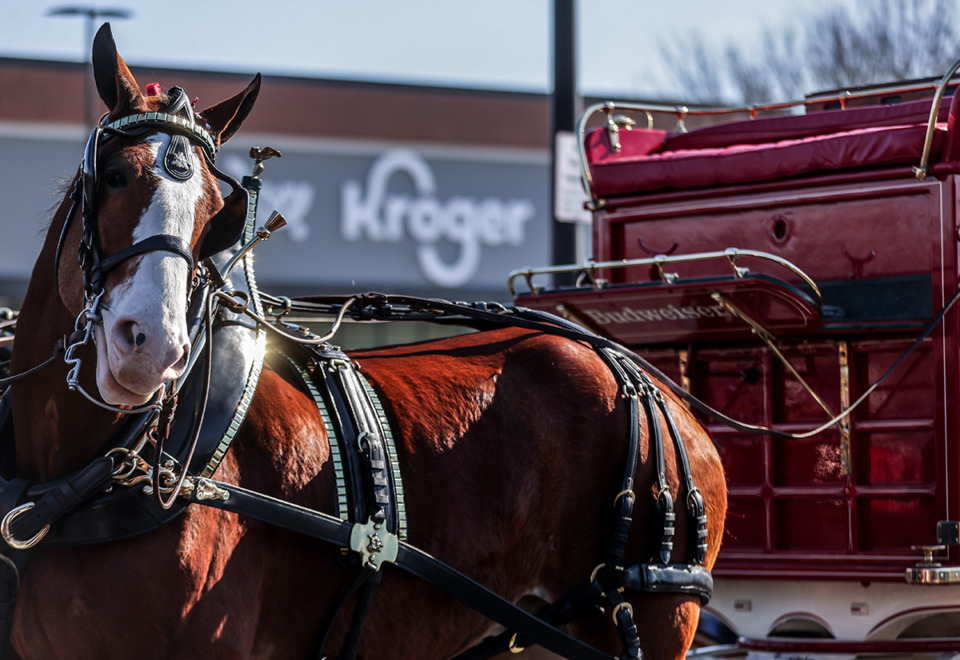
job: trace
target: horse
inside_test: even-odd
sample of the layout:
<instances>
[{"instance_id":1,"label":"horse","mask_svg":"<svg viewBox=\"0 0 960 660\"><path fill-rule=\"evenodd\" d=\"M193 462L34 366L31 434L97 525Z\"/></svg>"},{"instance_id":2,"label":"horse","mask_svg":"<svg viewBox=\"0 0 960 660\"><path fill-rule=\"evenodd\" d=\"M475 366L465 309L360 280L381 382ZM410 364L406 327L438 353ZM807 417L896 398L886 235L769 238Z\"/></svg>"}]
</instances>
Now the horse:
<instances>
[{"instance_id":1,"label":"horse","mask_svg":"<svg viewBox=\"0 0 960 660\"><path fill-rule=\"evenodd\" d=\"M177 497L179 514L136 534L121 520L122 532L98 542L56 543L40 538L23 539L15 518L32 515L19 494L95 470L135 414L163 420L145 426L155 440L164 421L198 414L183 402L173 411L163 402L196 361L197 342L190 315L204 280L212 280L209 257L232 246L245 220L242 189L224 194L214 152L236 133L258 98L260 75L236 95L196 113L180 88L142 90L119 53L107 23L92 44L96 86L108 111L91 137L80 170L55 211L17 319L10 371L16 378L5 391L13 432L0 503L6 541L14 548L33 545L25 565L3 558L18 569L9 643L11 658L311 658L352 645L351 658L450 658L498 632L495 623L447 591L383 562L375 595L366 604L347 598L359 569L352 553L296 530L199 502L201 487L214 481L191 481L194 499ZM682 503L701 493L707 522L698 570L712 569L719 549L726 506L724 477L717 450L702 426L662 381L566 327L507 323L441 340L352 351L344 358L355 363L380 402L393 437L405 508L404 552L440 562L508 603L551 604L580 585L616 581L619 567L603 566L625 503L629 527L619 530L624 567L664 555L657 503L667 489ZM249 396L241 423L212 475L220 485L325 514L339 510L330 420L287 360L267 355ZM614 587L599 589L619 604L588 608L563 626L563 633L614 658L632 634L647 660L681 659L692 644L702 600L696 592L639 593ZM76 528L85 533L99 527L100 500L124 492L162 515L160 490L124 482L116 459L96 486L63 507L71 511L93 498ZM678 510L663 566L693 553L695 521ZM637 380L647 383L665 416L630 403ZM679 431L685 450L665 441L658 462L651 438ZM212 374L206 392L213 396L234 379ZM515 632L507 646L516 653L522 646ZM685 460L696 489L683 479ZM641 657L638 648L620 657Z\"/></svg>"}]
</instances>

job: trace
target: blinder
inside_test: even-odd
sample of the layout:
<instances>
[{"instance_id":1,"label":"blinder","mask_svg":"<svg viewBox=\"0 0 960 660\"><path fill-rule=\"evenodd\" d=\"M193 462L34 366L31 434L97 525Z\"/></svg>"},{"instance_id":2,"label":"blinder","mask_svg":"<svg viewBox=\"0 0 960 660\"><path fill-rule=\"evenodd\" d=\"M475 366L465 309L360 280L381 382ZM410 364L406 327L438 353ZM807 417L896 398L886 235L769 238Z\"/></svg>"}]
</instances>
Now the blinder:
<instances>
[{"instance_id":1,"label":"blinder","mask_svg":"<svg viewBox=\"0 0 960 660\"><path fill-rule=\"evenodd\" d=\"M217 178L231 186L232 190L224 199L224 206L207 223L200 241L199 258L203 260L230 248L240 242L247 223L248 215L250 211L248 190L234 178L218 169L212 160L208 160L208 168Z\"/></svg>"},{"instance_id":2,"label":"blinder","mask_svg":"<svg viewBox=\"0 0 960 660\"><path fill-rule=\"evenodd\" d=\"M168 91L172 99L167 112L152 112L130 115L108 123L106 115L88 138L81 164L79 187L83 232L79 253L85 291L91 296L102 290L107 275L124 261L138 255L155 251L165 251L184 259L192 272L195 262L194 255L188 243L179 237L165 234L154 235L105 258L99 238L97 191L99 186L98 159L101 145L112 137L135 137L152 129L158 129L172 136L159 160L168 174L177 181L187 181L195 174L188 154L192 143L200 146L209 170L218 178L231 186L232 191L224 200L224 207L208 221L198 249L198 259L202 260L230 248L241 240L246 220L248 194L238 181L215 166L217 147L214 137L197 122L185 92L177 86ZM73 214L72 208L62 230L58 248L57 263Z\"/></svg>"}]
</instances>

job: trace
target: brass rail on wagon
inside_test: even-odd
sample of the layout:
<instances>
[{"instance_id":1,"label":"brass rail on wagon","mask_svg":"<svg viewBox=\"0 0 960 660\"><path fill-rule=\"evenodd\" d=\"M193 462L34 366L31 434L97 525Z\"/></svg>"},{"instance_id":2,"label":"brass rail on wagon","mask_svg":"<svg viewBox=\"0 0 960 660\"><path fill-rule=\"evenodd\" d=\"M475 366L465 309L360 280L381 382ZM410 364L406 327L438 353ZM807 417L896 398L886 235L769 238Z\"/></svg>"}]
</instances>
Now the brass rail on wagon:
<instances>
[{"instance_id":1,"label":"brass rail on wagon","mask_svg":"<svg viewBox=\"0 0 960 660\"><path fill-rule=\"evenodd\" d=\"M530 293L539 293L543 288L534 284L533 280L534 276L570 273L581 273L589 280L590 286L598 290L605 288L607 281L597 276L600 271L653 265L657 267L662 281L668 285L674 284L680 279L676 273L669 273L664 269L667 264L723 259L727 260L737 278L742 278L750 272L748 268L736 265L740 257L750 257L772 262L788 270L801 280L817 298L817 302L822 306L822 294L814 281L800 268L784 258L766 252L736 248L728 248L722 251L674 255L658 255L648 258L599 262L590 260L583 264L575 265L564 265L521 269L513 271L508 275L508 288L511 296L516 297L515 280L520 277L524 278Z\"/></svg>"}]
</instances>

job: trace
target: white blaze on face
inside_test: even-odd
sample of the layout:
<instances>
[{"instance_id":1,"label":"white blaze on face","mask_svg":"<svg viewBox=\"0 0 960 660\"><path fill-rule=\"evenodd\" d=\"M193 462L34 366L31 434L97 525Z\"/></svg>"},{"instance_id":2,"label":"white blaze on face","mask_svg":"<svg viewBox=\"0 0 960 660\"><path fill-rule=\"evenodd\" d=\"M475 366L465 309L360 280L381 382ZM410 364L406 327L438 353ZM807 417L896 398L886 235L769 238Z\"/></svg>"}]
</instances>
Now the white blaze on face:
<instances>
[{"instance_id":1,"label":"white blaze on face","mask_svg":"<svg viewBox=\"0 0 960 660\"><path fill-rule=\"evenodd\" d=\"M97 379L101 394L107 403L133 405L146 402L163 383L176 379L182 374L189 348L186 318L188 294L192 275L185 259L165 251L153 251L133 257L134 275L107 292L107 307L103 313L103 337L98 327L98 352ZM202 164L194 149L188 149L194 175L185 181L174 180L165 172L162 160L171 136L160 133L145 140L155 155L151 174L158 180L156 192L133 232L133 244L160 233L178 236L189 246L193 234L197 207L204 193Z\"/></svg>"}]
</instances>

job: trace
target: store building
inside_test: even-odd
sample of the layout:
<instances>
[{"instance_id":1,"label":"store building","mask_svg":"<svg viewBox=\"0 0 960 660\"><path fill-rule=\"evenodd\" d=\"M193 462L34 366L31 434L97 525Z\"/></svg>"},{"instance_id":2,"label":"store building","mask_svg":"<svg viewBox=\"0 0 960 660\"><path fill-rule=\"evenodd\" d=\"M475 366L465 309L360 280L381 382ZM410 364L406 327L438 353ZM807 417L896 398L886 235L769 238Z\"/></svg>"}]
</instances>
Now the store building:
<instances>
[{"instance_id":1,"label":"store building","mask_svg":"<svg viewBox=\"0 0 960 660\"><path fill-rule=\"evenodd\" d=\"M550 109L547 95L265 76L259 100L239 133L222 149L217 165L237 177L250 171L249 147L270 145L284 155L267 163L261 200L261 218L275 208L287 217L289 225L256 250L257 281L267 292L287 294L391 291L460 300L509 300L505 279L512 268L550 263ZM0 246L0 304L16 305L26 286L52 208L75 172L92 122L85 117L85 93L96 95L85 67L77 63L0 59L0 178L3 236ZM239 92L251 76L131 67L140 85L158 81L164 88L177 84L198 98L199 109Z\"/></svg>"}]
</instances>

